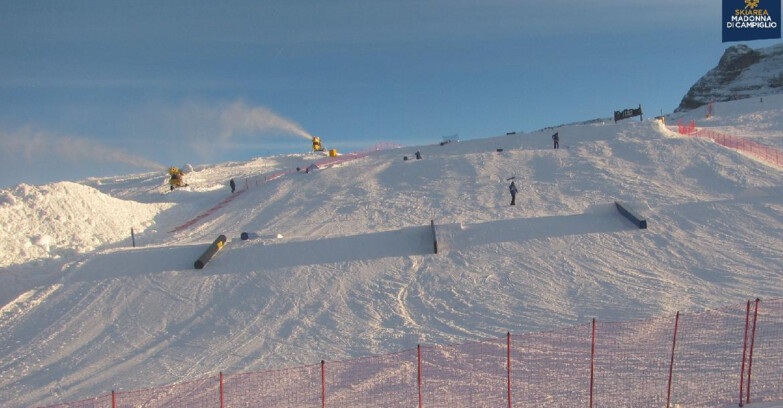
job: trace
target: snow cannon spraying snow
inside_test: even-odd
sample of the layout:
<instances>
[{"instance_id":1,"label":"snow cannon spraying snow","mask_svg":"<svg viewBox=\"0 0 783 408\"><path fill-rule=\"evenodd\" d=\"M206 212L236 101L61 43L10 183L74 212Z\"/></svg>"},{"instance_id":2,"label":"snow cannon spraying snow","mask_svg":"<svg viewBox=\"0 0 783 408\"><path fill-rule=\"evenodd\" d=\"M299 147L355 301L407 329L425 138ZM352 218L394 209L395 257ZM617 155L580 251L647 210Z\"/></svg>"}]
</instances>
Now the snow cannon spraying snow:
<instances>
[{"instance_id":1,"label":"snow cannon spraying snow","mask_svg":"<svg viewBox=\"0 0 783 408\"><path fill-rule=\"evenodd\" d=\"M170 190L174 190L172 189L185 186L188 185L184 183L184 177L185 173L180 169L176 167L172 166L169 170L170 179L169 182L170 186Z\"/></svg>"},{"instance_id":2,"label":"snow cannon spraying snow","mask_svg":"<svg viewBox=\"0 0 783 408\"><path fill-rule=\"evenodd\" d=\"M321 144L320 138L318 137L313 137L312 140L313 151L324 151L324 147Z\"/></svg>"}]
</instances>

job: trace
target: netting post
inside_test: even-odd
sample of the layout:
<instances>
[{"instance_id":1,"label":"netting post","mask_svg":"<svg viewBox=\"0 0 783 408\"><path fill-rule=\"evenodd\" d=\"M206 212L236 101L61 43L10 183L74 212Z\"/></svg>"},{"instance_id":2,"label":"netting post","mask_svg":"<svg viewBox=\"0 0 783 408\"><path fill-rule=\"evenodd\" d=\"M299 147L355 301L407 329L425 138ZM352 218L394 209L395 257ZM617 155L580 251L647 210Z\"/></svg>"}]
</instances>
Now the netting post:
<instances>
[{"instance_id":1,"label":"netting post","mask_svg":"<svg viewBox=\"0 0 783 408\"><path fill-rule=\"evenodd\" d=\"M746 317L744 337L743 346L743 351L741 368L740 383L739 406L742 407L743 406L744 392L743 385L744 387L744 376L745 366L747 351L747 346L749 323L750 300L748 300L746 306Z\"/></svg>"},{"instance_id":2,"label":"netting post","mask_svg":"<svg viewBox=\"0 0 783 408\"><path fill-rule=\"evenodd\" d=\"M754 313L753 326L751 336L751 341L749 354L748 367L748 377L746 391L747 394L746 403L749 403L750 398L751 380L752 369L753 353L755 338L756 326L757 322L758 308L760 300L758 297L755 301L755 308Z\"/></svg>"},{"instance_id":3,"label":"netting post","mask_svg":"<svg viewBox=\"0 0 783 408\"><path fill-rule=\"evenodd\" d=\"M418 408L422 408L422 366L421 351L420 344L417 344L417 372L418 394Z\"/></svg>"},{"instance_id":4,"label":"netting post","mask_svg":"<svg viewBox=\"0 0 783 408\"><path fill-rule=\"evenodd\" d=\"M595 355L596 335L596 320L597 319L593 318L592 323L592 341L591 354L590 377L590 393L589 403L590 408L594 407L593 406L593 400L594 378L594 359Z\"/></svg>"},{"instance_id":5,"label":"netting post","mask_svg":"<svg viewBox=\"0 0 783 408\"><path fill-rule=\"evenodd\" d=\"M116 391L112 390L111 397L112 404L112 408L116 408L116 401L115 392Z\"/></svg>"},{"instance_id":6,"label":"netting post","mask_svg":"<svg viewBox=\"0 0 783 408\"><path fill-rule=\"evenodd\" d=\"M325 361L321 359L321 382L322 388L321 386L322 396L322 408L325 408L326 404L325 403L326 396L325 379Z\"/></svg>"},{"instance_id":7,"label":"netting post","mask_svg":"<svg viewBox=\"0 0 783 408\"><path fill-rule=\"evenodd\" d=\"M220 408L224 408L224 390L223 379L223 375L222 371L220 372L219 373L219 386L220 404Z\"/></svg>"},{"instance_id":8,"label":"netting post","mask_svg":"<svg viewBox=\"0 0 783 408\"><path fill-rule=\"evenodd\" d=\"M670 408L670 402L673 378L673 367L674 363L676 342L678 330L680 313L679 310L676 314L674 331L671 351L670 362L669 374L668 378L667 395L666 408Z\"/></svg>"},{"instance_id":9,"label":"netting post","mask_svg":"<svg viewBox=\"0 0 783 408\"><path fill-rule=\"evenodd\" d=\"M512 408L512 403L511 380L511 336L510 332L507 332L507 386L508 404L508 408Z\"/></svg>"}]
</instances>

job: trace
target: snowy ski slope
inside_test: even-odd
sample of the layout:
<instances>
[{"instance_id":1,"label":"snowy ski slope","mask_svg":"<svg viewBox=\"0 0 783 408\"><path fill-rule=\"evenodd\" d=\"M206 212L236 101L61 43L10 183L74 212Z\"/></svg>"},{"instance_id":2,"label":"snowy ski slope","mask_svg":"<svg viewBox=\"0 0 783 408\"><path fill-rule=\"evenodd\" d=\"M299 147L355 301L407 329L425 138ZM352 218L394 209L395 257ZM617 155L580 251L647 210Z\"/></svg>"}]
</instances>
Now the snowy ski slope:
<instances>
[{"instance_id":1,"label":"snowy ski slope","mask_svg":"<svg viewBox=\"0 0 783 408\"><path fill-rule=\"evenodd\" d=\"M458 142L388 150L307 174L295 172L266 183L265 175L308 165L324 156L301 154L198 167L186 176L190 187L167 193L166 175L151 173L44 186L20 186L0 192L1 243L0 269L0 405L8 407L42 405L183 381L217 373L252 371L392 352L421 344L445 344L566 327L598 317L604 321L638 319L741 303L750 298L783 298L783 172L708 141L674 137L653 122L632 119ZM681 118L737 136L746 136L772 146L783 147L783 96L715 104L712 119L697 110ZM188 229L170 232L227 198L230 177L246 192ZM225 234L229 241L204 270L193 270L193 263L218 234ZM614 200L630 203L648 219L648 230L639 230L613 208ZM442 253L431 254L430 219L439 225ZM520 192L511 208L507 178L514 176ZM550 134L560 131L561 150L552 150ZM241 242L240 232L255 232L260 238ZM137 247L131 248L130 229L135 230ZM403 161L420 150L424 159Z\"/></svg>"}]
</instances>

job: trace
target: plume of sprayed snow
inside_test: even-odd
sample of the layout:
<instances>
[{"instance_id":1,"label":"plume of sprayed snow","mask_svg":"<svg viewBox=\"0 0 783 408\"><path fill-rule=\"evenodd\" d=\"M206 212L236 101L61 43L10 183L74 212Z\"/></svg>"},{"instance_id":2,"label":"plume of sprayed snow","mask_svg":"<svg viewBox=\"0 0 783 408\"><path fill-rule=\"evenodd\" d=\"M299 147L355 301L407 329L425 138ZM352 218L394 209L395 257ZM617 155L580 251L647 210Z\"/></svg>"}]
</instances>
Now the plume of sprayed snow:
<instances>
[{"instance_id":1,"label":"plume of sprayed snow","mask_svg":"<svg viewBox=\"0 0 783 408\"><path fill-rule=\"evenodd\" d=\"M186 101L178 107L154 104L132 115L135 129L142 128L145 133L166 135L166 137L155 141L155 146L147 145L147 149L160 149L163 144L171 155L182 155L191 161L193 153L201 160L217 160L225 150L258 148L261 137L278 137L286 135L293 135L309 140L314 138L298 124L262 106L253 106L239 100L216 104L194 101ZM166 167L142 157L114 148L109 147L94 140L70 136L62 136L30 126L18 130L6 131L0 130L0 161L17 162L16 169L27 166L28 170L16 170L20 174L44 173L51 170L38 168L36 164L45 163L50 167L68 163L83 164L123 164L156 171L166 171ZM6 180L0 179L3 183L18 182L7 174Z\"/></svg>"},{"instance_id":2,"label":"plume of sprayed snow","mask_svg":"<svg viewBox=\"0 0 783 408\"><path fill-rule=\"evenodd\" d=\"M13 133L0 132L0 144L3 148L5 154L11 154L22 157L28 161L33 161L45 156L52 155L73 161L89 161L127 164L152 170L165 170L164 166L139 156L133 155L118 149L108 147L94 141L70 136L58 137L28 128L21 131Z\"/></svg>"},{"instance_id":3,"label":"plume of sprayed snow","mask_svg":"<svg viewBox=\"0 0 783 408\"><path fill-rule=\"evenodd\" d=\"M223 142L227 141L236 133L246 133L276 131L280 131L300 136L309 140L313 140L313 136L296 123L279 115L272 111L264 107L252 107L246 106L243 102L238 101L223 109L220 116L221 130L220 138Z\"/></svg>"},{"instance_id":4,"label":"plume of sprayed snow","mask_svg":"<svg viewBox=\"0 0 783 408\"><path fill-rule=\"evenodd\" d=\"M312 141L312 135L295 122L284 117L263 106L249 104L239 99L220 102L189 99L175 105L153 102L137 114L140 124L146 133L167 135L161 143L176 141L176 149L171 150L181 154L194 155L201 161L211 161L225 159L224 152L234 150L245 150L254 151L270 142L279 147L281 139L296 136L286 148L295 149L302 146L299 142L293 143L293 140L303 138Z\"/></svg>"}]
</instances>

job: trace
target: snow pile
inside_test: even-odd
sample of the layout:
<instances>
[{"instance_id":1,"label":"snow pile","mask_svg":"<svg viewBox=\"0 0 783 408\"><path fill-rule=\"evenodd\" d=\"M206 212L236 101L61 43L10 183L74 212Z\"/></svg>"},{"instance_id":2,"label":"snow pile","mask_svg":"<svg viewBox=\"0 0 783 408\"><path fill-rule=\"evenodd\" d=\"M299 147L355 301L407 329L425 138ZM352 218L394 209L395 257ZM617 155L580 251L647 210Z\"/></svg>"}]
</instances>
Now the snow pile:
<instances>
[{"instance_id":1,"label":"snow pile","mask_svg":"<svg viewBox=\"0 0 783 408\"><path fill-rule=\"evenodd\" d=\"M63 182L40 186L22 184L0 192L0 268L43 258L58 257L68 253L84 253L106 245L130 238L130 229L141 232L153 224L155 216L172 204L144 204L114 198L93 188L70 182Z\"/></svg>"}]
</instances>

